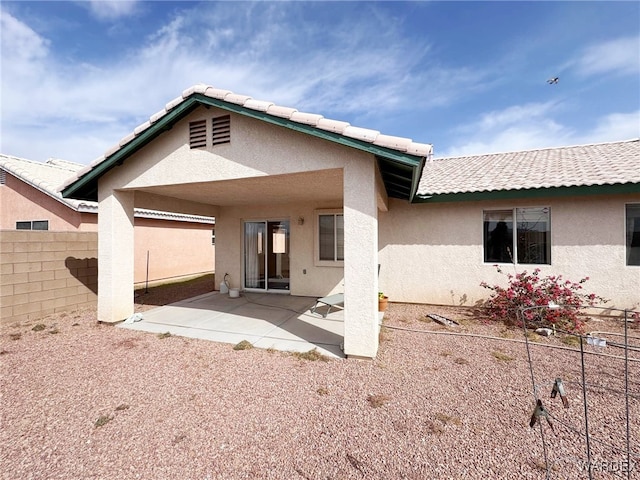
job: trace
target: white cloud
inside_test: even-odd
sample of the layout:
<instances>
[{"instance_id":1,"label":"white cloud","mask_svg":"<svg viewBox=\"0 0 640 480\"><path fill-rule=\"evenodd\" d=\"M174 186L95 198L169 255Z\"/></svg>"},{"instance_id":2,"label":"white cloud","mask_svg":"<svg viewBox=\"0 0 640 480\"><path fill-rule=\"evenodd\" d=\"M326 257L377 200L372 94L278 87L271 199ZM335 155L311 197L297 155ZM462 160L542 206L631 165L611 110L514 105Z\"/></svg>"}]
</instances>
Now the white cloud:
<instances>
[{"instance_id":1,"label":"white cloud","mask_svg":"<svg viewBox=\"0 0 640 480\"><path fill-rule=\"evenodd\" d=\"M29 137L42 134L42 127L55 125L61 132L48 138L51 155L87 163L103 153L102 142L95 142L94 138L105 138L108 145L115 143L187 87L196 83L207 83L266 100L347 121L358 112L380 113L394 109L413 109L445 104L463 91L472 91L483 76L464 69L450 70L432 67L425 73L422 67L430 45L404 39L398 26L385 30L377 17L359 20L338 19L333 29L327 31L310 22L290 27L299 4L230 4L222 2L178 11L170 21L135 45L114 62L105 65L99 58L78 63L54 56L55 46L19 19L3 11L3 61L7 51L21 52L18 68L3 71L2 123L13 123L13 136L4 135L0 151L19 155L33 147ZM93 9L111 9L113 15L131 13L135 5L103 4L90 4ZM79 141L74 147L64 139L72 137ZM109 137L114 131L121 132L118 137ZM320 43L324 48L306 48Z\"/></svg>"},{"instance_id":2,"label":"white cloud","mask_svg":"<svg viewBox=\"0 0 640 480\"><path fill-rule=\"evenodd\" d=\"M7 65L10 58L12 68L2 70L2 152L39 159L54 156L87 163L147 119L188 86L201 82L352 123L358 126L376 128L376 121L385 133L410 136L397 127L395 132L392 118L418 116L438 107L445 117L443 108L479 94L494 95L498 84L507 81L495 72L503 66L452 66L437 60L428 39L406 37L402 22L375 15L376 5L367 3L354 8L356 15L336 16L330 28L312 21L306 5L295 2L207 2L181 5L162 27L131 45L114 61L96 57L71 60L57 56L56 45L18 18L2 10L2 62ZM458 131L456 140L448 143L460 146L446 154L529 148L570 142L576 135L570 128L555 121L556 102L528 103L490 112ZM104 19L135 14L143 8L134 2L98 3L85 4ZM632 123L626 115L604 118L591 133L606 136ZM596 63L587 61L596 46L582 56L583 71L596 71ZM623 68L624 60L611 61L608 68ZM613 44L607 52L622 51Z\"/></svg>"},{"instance_id":3,"label":"white cloud","mask_svg":"<svg viewBox=\"0 0 640 480\"><path fill-rule=\"evenodd\" d=\"M134 14L137 10L138 4L138 0L90 0L82 2L89 10L93 16L102 21L111 21Z\"/></svg>"},{"instance_id":4,"label":"white cloud","mask_svg":"<svg viewBox=\"0 0 640 480\"><path fill-rule=\"evenodd\" d=\"M609 114L599 119L594 128L583 137L580 143L603 142L615 140L626 140L640 137L640 110L628 113L615 113Z\"/></svg>"},{"instance_id":5,"label":"white cloud","mask_svg":"<svg viewBox=\"0 0 640 480\"><path fill-rule=\"evenodd\" d=\"M42 58L47 54L49 41L41 37L32 29L3 10L0 10L0 32L2 45L4 46L2 54L4 60L10 60L12 65L14 61L22 59L28 61L35 59Z\"/></svg>"},{"instance_id":6,"label":"white cloud","mask_svg":"<svg viewBox=\"0 0 640 480\"><path fill-rule=\"evenodd\" d=\"M570 135L566 128L556 122L540 120L535 122L513 125L503 130L488 132L483 137L477 136L470 138L461 138L453 142L455 146L443 152L438 153L437 157L444 157L470 155L524 150L565 145L573 143L569 141Z\"/></svg>"},{"instance_id":7,"label":"white cloud","mask_svg":"<svg viewBox=\"0 0 640 480\"><path fill-rule=\"evenodd\" d=\"M562 146L626 140L640 137L640 111L608 114L596 120L592 127L579 132L553 119L558 112L558 106L550 102L539 104L534 103L518 106L512 106L500 111L493 111L483 115L478 121L458 127L454 140L449 143L457 146L438 152L438 157L448 157L524 150Z\"/></svg>"},{"instance_id":8,"label":"white cloud","mask_svg":"<svg viewBox=\"0 0 640 480\"><path fill-rule=\"evenodd\" d=\"M544 120L545 115L551 111L554 106L554 102L547 102L543 103L531 103L523 105L512 106L500 111L493 111L483 115L481 120L476 124L467 128L484 132L492 130L500 130L510 127L514 124L531 123L537 123L542 119Z\"/></svg>"},{"instance_id":9,"label":"white cloud","mask_svg":"<svg viewBox=\"0 0 640 480\"><path fill-rule=\"evenodd\" d=\"M611 112L601 111L598 116L587 111L580 101L590 102L587 93L603 82L589 77L608 75L640 75L640 36L631 36L591 45L584 49L579 57L566 64L564 68L573 70L588 83L584 83L582 89L566 90L564 99L515 105L483 114L476 120L457 127L448 143L454 146L437 153L442 157L522 150L624 140L640 137L640 112L637 105L637 91L628 93L629 111ZM573 124L564 123L559 119L579 116L584 117L574 123L584 125L578 128ZM613 91L610 98L616 98Z\"/></svg>"},{"instance_id":10,"label":"white cloud","mask_svg":"<svg viewBox=\"0 0 640 480\"><path fill-rule=\"evenodd\" d=\"M40 126L36 133L19 125L3 125L2 130L3 140L0 152L42 162L50 158L59 158L84 163L90 163L127 133L116 125L97 124L99 125L83 124L81 128L71 129L66 125L57 123Z\"/></svg>"},{"instance_id":11,"label":"white cloud","mask_svg":"<svg viewBox=\"0 0 640 480\"><path fill-rule=\"evenodd\" d=\"M578 73L583 76L600 75L609 73L628 74L640 75L640 36L621 38L590 46L584 50L580 58L573 62Z\"/></svg>"}]
</instances>

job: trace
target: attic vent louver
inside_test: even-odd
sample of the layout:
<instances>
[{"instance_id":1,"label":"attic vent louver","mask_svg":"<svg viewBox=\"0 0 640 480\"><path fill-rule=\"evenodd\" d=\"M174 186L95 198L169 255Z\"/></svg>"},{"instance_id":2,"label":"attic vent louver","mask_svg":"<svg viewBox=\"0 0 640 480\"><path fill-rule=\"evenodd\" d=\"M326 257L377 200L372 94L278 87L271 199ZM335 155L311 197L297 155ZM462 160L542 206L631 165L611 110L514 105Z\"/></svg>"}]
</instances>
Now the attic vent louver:
<instances>
[{"instance_id":1,"label":"attic vent louver","mask_svg":"<svg viewBox=\"0 0 640 480\"><path fill-rule=\"evenodd\" d=\"M189 122L189 141L191 149L198 148L206 147L206 120L201 120L197 121Z\"/></svg>"},{"instance_id":2,"label":"attic vent louver","mask_svg":"<svg viewBox=\"0 0 640 480\"><path fill-rule=\"evenodd\" d=\"M212 120L212 143L214 146L220 144L230 143L230 115L224 115L226 116L214 117Z\"/></svg>"},{"instance_id":3,"label":"attic vent louver","mask_svg":"<svg viewBox=\"0 0 640 480\"><path fill-rule=\"evenodd\" d=\"M2 169L0 169L0 185L5 185L6 183L6 171Z\"/></svg>"}]
</instances>

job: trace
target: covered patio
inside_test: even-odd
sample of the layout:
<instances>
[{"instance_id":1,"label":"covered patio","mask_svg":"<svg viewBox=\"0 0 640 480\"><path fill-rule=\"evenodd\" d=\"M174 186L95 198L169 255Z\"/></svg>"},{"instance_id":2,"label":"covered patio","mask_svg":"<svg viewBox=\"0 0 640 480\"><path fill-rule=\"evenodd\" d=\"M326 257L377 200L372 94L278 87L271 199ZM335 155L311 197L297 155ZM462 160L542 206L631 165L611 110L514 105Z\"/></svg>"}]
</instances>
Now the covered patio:
<instances>
[{"instance_id":1,"label":"covered patio","mask_svg":"<svg viewBox=\"0 0 640 480\"><path fill-rule=\"evenodd\" d=\"M344 345L344 352L351 358L374 358L378 348L378 213L388 211L388 197L411 199L417 188L420 171L432 146L331 120L199 84L183 93L72 180L62 189L65 197L99 201L99 271L98 316L101 322L117 323L133 314L132 284L134 257L133 209L142 208L215 217L215 273L223 278L230 278L230 286L247 293L272 293L272 302L280 292L311 299L344 292L344 309L340 340L329 341L327 345ZM283 328L287 319L282 312L270 314L256 333L249 330L218 330L227 334L254 335L256 343L273 327L281 328L282 339L290 339L298 326ZM255 321L251 313L224 311L224 304L210 308L212 318L218 313ZM302 315L312 304L294 308L292 314ZM190 309L207 310L191 304ZM251 310L249 303L240 309Z\"/></svg>"},{"instance_id":2,"label":"covered patio","mask_svg":"<svg viewBox=\"0 0 640 480\"><path fill-rule=\"evenodd\" d=\"M342 309L333 307L327 315L327 306L319 306L314 314L310 310L315 304L315 297L284 295L274 295L243 292L239 298L233 298L219 292L212 292L144 312L142 321L132 323L121 323L117 325L122 328L143 331L160 334L168 332L174 335L208 340L223 343L236 344L244 340L250 342L255 348L272 349L291 352L307 352L313 349L324 355L334 358L344 358L342 347L344 339L344 321Z\"/></svg>"}]
</instances>

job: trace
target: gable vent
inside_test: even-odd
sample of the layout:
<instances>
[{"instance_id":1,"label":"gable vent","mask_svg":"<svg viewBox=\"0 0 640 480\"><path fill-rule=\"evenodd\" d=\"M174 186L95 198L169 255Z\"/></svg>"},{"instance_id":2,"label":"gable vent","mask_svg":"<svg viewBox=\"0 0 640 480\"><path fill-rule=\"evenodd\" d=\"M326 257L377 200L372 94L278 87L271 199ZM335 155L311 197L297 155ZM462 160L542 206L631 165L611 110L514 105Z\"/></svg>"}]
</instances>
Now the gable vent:
<instances>
[{"instance_id":1,"label":"gable vent","mask_svg":"<svg viewBox=\"0 0 640 480\"><path fill-rule=\"evenodd\" d=\"M0 185L5 185L6 183L6 171L2 169L0 169Z\"/></svg>"},{"instance_id":2,"label":"gable vent","mask_svg":"<svg viewBox=\"0 0 640 480\"><path fill-rule=\"evenodd\" d=\"M189 122L189 143L191 149L198 148L206 147L206 120L198 120L200 121Z\"/></svg>"},{"instance_id":3,"label":"gable vent","mask_svg":"<svg viewBox=\"0 0 640 480\"><path fill-rule=\"evenodd\" d=\"M223 116L212 118L212 144L215 145L221 144L230 143L230 115Z\"/></svg>"}]
</instances>

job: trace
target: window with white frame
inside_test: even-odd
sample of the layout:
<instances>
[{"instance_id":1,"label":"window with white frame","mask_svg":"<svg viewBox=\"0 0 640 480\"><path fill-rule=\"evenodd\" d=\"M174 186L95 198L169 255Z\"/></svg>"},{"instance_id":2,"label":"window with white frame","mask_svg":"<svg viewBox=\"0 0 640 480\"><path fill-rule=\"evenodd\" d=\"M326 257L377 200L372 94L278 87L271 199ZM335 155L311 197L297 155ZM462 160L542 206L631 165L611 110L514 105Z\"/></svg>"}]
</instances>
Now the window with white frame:
<instances>
[{"instance_id":1,"label":"window with white frame","mask_svg":"<svg viewBox=\"0 0 640 480\"><path fill-rule=\"evenodd\" d=\"M527 207L523 208L484 211L483 232L484 261L488 263L546 264L551 264L550 209L546 207Z\"/></svg>"},{"instance_id":2,"label":"window with white frame","mask_svg":"<svg viewBox=\"0 0 640 480\"><path fill-rule=\"evenodd\" d=\"M16 230L48 230L49 227L48 220L40 220L36 221L20 221L16 222Z\"/></svg>"},{"instance_id":3,"label":"window with white frame","mask_svg":"<svg viewBox=\"0 0 640 480\"><path fill-rule=\"evenodd\" d=\"M316 230L317 236L316 251L317 249L316 260L322 265L342 265L344 258L344 217L341 211L323 211L316 211Z\"/></svg>"},{"instance_id":4,"label":"window with white frame","mask_svg":"<svg viewBox=\"0 0 640 480\"><path fill-rule=\"evenodd\" d=\"M625 209L626 221L626 264L630 266L640 266L640 204L627 204Z\"/></svg>"}]
</instances>

